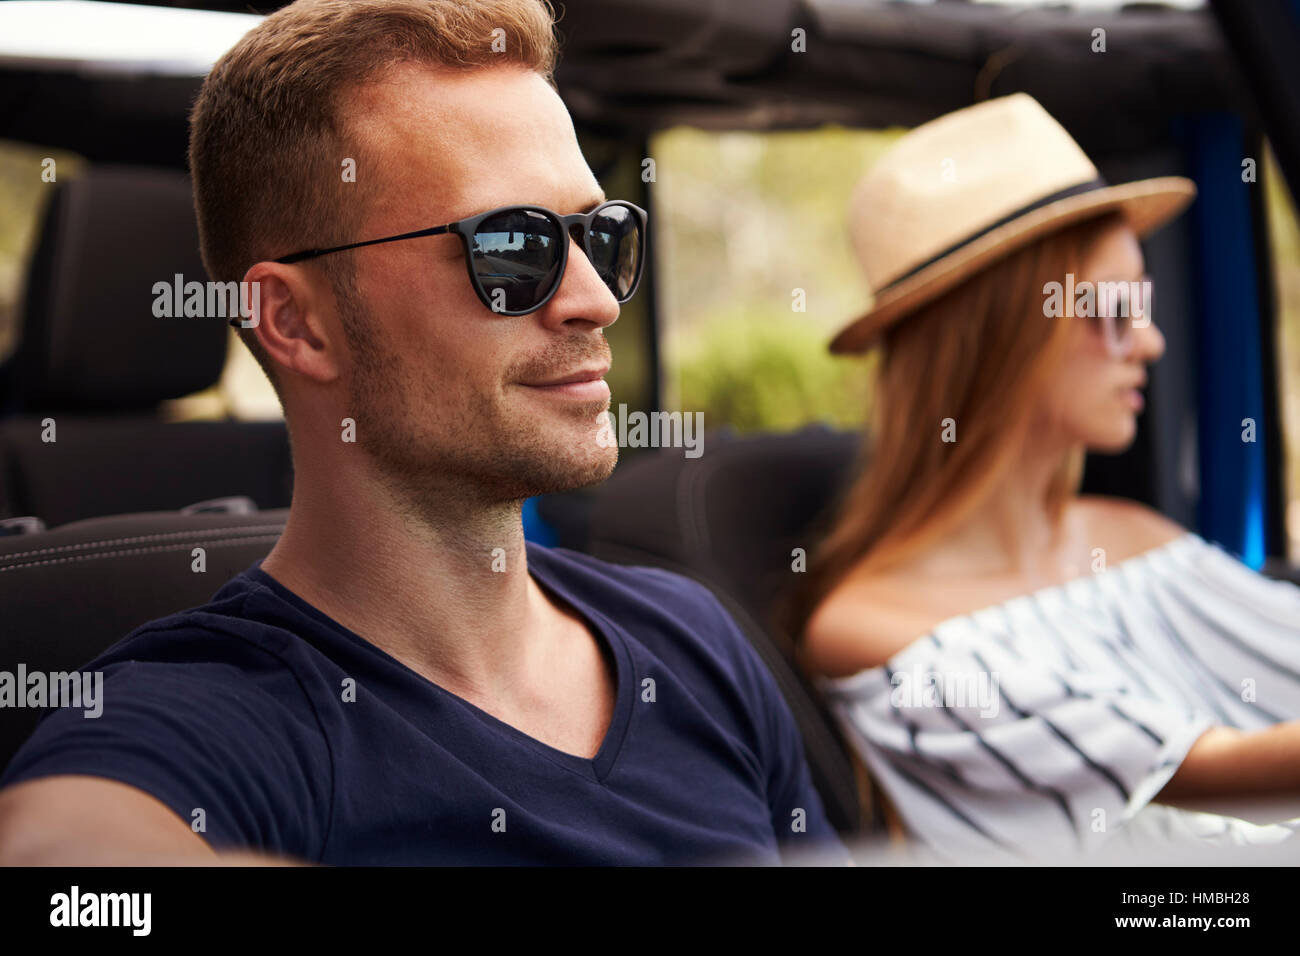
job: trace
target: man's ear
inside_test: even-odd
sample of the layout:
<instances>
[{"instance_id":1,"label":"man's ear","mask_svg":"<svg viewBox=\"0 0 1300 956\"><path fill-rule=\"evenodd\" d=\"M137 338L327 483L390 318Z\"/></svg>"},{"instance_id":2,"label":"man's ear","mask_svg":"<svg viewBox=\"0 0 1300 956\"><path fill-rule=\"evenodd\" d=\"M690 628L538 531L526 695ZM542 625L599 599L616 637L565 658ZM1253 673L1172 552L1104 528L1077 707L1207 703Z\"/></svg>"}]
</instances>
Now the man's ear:
<instances>
[{"instance_id":1,"label":"man's ear","mask_svg":"<svg viewBox=\"0 0 1300 956\"><path fill-rule=\"evenodd\" d=\"M245 321L245 325L252 328L263 349L281 367L321 384L335 381L341 373L341 329L333 314L334 300L328 281L309 267L264 261L254 264L245 275L246 295L253 303L253 317Z\"/></svg>"}]
</instances>

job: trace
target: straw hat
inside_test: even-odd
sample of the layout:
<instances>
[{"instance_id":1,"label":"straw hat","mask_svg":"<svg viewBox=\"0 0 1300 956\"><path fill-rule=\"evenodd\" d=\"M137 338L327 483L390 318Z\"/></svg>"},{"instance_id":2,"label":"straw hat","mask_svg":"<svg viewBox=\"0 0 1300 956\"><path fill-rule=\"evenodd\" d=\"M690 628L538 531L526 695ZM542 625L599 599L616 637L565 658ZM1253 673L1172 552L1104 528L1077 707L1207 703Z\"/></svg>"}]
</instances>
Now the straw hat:
<instances>
[{"instance_id":1,"label":"straw hat","mask_svg":"<svg viewBox=\"0 0 1300 956\"><path fill-rule=\"evenodd\" d=\"M1112 211L1120 211L1140 237L1150 233L1183 210L1195 195L1195 184L1180 176L1161 177L1110 186L1069 134L1029 94L1017 93L953 112L909 131L863 178L854 191L849 210L850 231L856 255L874 295L871 308L839 332L829 346L834 353L865 352L877 344L882 330L992 263L1040 237L1074 223Z\"/></svg>"}]
</instances>

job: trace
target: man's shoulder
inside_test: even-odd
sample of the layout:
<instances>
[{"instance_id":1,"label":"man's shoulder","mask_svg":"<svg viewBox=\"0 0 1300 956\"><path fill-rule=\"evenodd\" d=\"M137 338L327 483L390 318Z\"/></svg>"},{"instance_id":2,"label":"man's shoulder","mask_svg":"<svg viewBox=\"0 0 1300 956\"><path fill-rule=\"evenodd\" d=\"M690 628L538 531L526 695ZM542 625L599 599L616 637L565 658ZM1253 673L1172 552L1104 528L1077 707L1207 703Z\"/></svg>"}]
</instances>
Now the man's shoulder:
<instances>
[{"instance_id":1,"label":"man's shoulder","mask_svg":"<svg viewBox=\"0 0 1300 956\"><path fill-rule=\"evenodd\" d=\"M693 671L702 665L715 680L728 673L732 680L762 667L750 642L724 604L707 585L684 574L654 566L617 564L564 548L542 548L529 545L530 568L543 567L543 579L557 583L589 609L599 612L630 634L668 667L690 666Z\"/></svg>"},{"instance_id":2,"label":"man's shoulder","mask_svg":"<svg viewBox=\"0 0 1300 956\"><path fill-rule=\"evenodd\" d=\"M273 610L277 601L274 595L246 571L229 580L204 604L182 609L140 624L100 654L86 667L99 669L115 663L185 664L197 670L206 664L263 668L275 661L282 661L301 644L296 636Z\"/></svg>"},{"instance_id":3,"label":"man's shoulder","mask_svg":"<svg viewBox=\"0 0 1300 956\"><path fill-rule=\"evenodd\" d=\"M702 605L717 606L718 600L707 586L683 574L657 566L615 563L574 550L530 544L528 554L533 567L542 564L546 570L560 573L567 583L588 586L593 593L603 588L610 589L620 597L636 599L668 609L677 609L687 612L698 610Z\"/></svg>"}]
</instances>

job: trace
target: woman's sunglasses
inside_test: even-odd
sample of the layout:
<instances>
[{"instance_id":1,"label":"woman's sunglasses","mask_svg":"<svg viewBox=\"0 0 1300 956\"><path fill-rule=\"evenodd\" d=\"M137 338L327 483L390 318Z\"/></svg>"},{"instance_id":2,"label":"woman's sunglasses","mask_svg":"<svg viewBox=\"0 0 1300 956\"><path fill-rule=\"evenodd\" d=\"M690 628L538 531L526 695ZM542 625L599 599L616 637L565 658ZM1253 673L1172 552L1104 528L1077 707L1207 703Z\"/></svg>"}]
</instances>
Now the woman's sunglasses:
<instances>
[{"instance_id":1,"label":"woman's sunglasses","mask_svg":"<svg viewBox=\"0 0 1300 956\"><path fill-rule=\"evenodd\" d=\"M335 252L377 244L442 234L457 234L462 241L470 280L480 300L491 310L502 315L524 315L542 308L559 288L567 263L570 233L576 228L585 252L597 273L619 302L626 302L635 293L643 269L647 212L630 202L615 200L601 204L589 212L563 216L542 207L527 205L501 207L458 221L413 232L322 249L305 250L276 259L277 263L290 264Z\"/></svg>"},{"instance_id":2,"label":"woman's sunglasses","mask_svg":"<svg viewBox=\"0 0 1300 956\"><path fill-rule=\"evenodd\" d=\"M1104 338L1109 353L1112 357L1120 359L1127 357L1132 351L1134 343L1134 328L1148 326L1152 319L1153 296L1150 277L1144 275L1139 282L1121 282L1107 283L1099 287L1093 321Z\"/></svg>"}]
</instances>

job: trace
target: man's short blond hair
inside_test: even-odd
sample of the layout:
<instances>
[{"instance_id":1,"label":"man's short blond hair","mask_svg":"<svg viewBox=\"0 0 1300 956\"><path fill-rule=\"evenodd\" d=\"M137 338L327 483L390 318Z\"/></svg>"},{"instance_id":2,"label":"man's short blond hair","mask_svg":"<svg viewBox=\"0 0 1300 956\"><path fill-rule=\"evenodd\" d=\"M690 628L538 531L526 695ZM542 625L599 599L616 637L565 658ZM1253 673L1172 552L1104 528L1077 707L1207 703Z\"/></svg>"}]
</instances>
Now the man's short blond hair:
<instances>
[{"instance_id":1,"label":"man's short blond hair","mask_svg":"<svg viewBox=\"0 0 1300 956\"><path fill-rule=\"evenodd\" d=\"M557 56L552 10L547 0L299 0L264 19L217 62L203 84L190 117L189 155L203 260L212 280L239 281L253 264L303 249L343 244L362 238L353 234L366 200L366 148L350 130L344 95L395 64L412 63L469 71L507 64L526 67L551 79ZM352 287L351 258L347 253L319 260L341 295ZM279 392L281 387L270 360L249 328L239 333ZM356 160L357 183L344 182L343 161Z\"/></svg>"}]
</instances>

